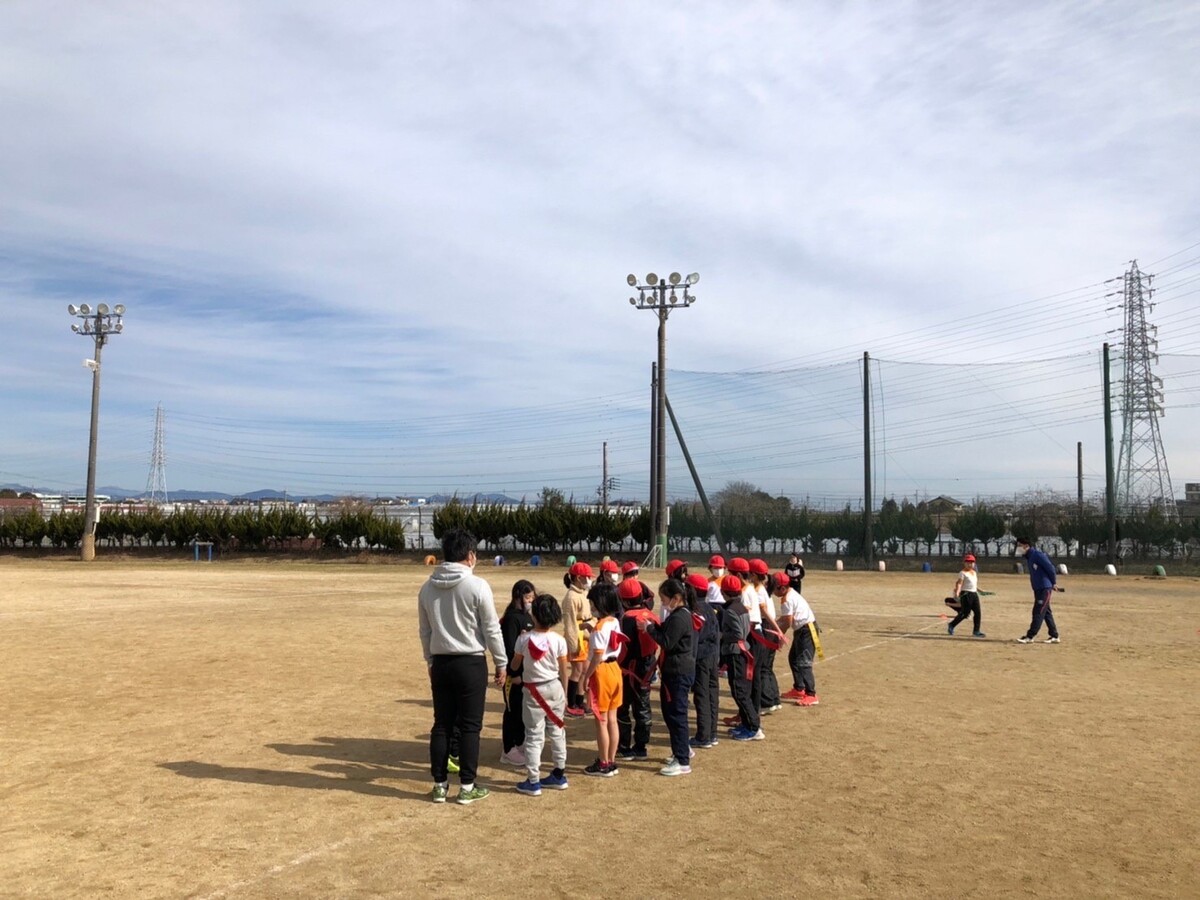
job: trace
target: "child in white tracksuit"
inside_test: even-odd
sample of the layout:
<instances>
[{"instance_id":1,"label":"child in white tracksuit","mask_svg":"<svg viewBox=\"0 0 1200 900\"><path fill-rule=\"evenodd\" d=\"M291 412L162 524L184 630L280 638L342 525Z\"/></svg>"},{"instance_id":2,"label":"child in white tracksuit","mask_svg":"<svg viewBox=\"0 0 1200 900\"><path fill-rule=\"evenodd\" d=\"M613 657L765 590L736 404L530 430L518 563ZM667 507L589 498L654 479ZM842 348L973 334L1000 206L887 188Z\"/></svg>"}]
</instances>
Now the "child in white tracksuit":
<instances>
[{"instance_id":1,"label":"child in white tracksuit","mask_svg":"<svg viewBox=\"0 0 1200 900\"><path fill-rule=\"evenodd\" d=\"M520 670L524 693L523 715L526 732L524 749L528 779L515 787L518 792L531 796L539 796L543 787L565 790L568 786L565 770L567 759L565 723L566 695L569 672L567 644L563 636L550 630L562 620L561 608L553 595L541 594L534 599L530 609L535 629L520 635L516 642L512 668ZM553 768L551 774L543 778L540 774L542 747L549 731Z\"/></svg>"}]
</instances>

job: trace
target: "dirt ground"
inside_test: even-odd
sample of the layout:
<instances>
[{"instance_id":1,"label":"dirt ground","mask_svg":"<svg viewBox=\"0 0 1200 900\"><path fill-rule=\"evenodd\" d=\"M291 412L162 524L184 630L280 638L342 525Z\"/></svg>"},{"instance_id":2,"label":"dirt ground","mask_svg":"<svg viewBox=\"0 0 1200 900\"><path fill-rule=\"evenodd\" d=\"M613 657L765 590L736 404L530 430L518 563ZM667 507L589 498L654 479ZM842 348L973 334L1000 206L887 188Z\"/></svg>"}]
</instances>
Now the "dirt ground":
<instances>
[{"instance_id":1,"label":"dirt ground","mask_svg":"<svg viewBox=\"0 0 1200 900\"><path fill-rule=\"evenodd\" d=\"M1063 644L1014 644L1027 625L1031 595L1024 576L983 574L985 641L946 635L941 603L953 575L811 572L804 589L822 621L827 659L816 666L819 708L787 707L764 720L767 741L701 750L691 776L669 780L655 774L668 742L657 722L651 763L624 764L616 779L587 779L579 770L595 756L590 721L570 723L570 789L533 799L514 793L518 773L498 765L500 693L492 690L484 731L480 779L494 794L471 808L427 802L430 701L417 635L414 594L429 570L417 565L27 561L6 557L0 561L0 890L4 896L251 897L718 895L1169 897L1200 895L1200 581L1070 576L1054 602ZM480 567L503 602L517 577L561 594L559 570ZM786 659L775 666L787 689Z\"/></svg>"}]
</instances>

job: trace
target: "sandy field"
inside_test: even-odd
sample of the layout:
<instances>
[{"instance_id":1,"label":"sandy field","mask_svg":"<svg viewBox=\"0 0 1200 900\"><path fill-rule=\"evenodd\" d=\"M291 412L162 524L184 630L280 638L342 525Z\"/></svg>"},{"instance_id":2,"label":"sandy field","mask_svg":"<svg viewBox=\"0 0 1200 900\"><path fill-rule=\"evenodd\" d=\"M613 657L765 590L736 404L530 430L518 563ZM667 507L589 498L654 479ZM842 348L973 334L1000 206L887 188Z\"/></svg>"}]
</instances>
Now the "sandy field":
<instances>
[{"instance_id":1,"label":"sandy field","mask_svg":"<svg viewBox=\"0 0 1200 900\"><path fill-rule=\"evenodd\" d=\"M570 790L527 799L511 790L521 776L499 763L501 693L492 689L483 733L481 779L493 796L470 807L427 802L430 699L416 631L415 594L429 570L410 564L22 560L4 556L0 571L0 895L50 897L714 896L959 897L1200 897L1200 583L1192 578L1069 576L1054 603L1064 643L1020 646L1032 599L1025 576L982 574L985 641L946 635L941 602L953 575L811 572L804 589L822 621L827 659L815 667L821 706L783 709L763 721L768 740L700 751L691 776L670 779L655 775L667 748L665 729L656 721L651 763L625 763L615 779L590 779L579 770L595 756L591 722L570 722ZM503 602L518 577L561 595L560 570L480 567ZM784 690L790 686L783 654L776 665Z\"/></svg>"}]
</instances>

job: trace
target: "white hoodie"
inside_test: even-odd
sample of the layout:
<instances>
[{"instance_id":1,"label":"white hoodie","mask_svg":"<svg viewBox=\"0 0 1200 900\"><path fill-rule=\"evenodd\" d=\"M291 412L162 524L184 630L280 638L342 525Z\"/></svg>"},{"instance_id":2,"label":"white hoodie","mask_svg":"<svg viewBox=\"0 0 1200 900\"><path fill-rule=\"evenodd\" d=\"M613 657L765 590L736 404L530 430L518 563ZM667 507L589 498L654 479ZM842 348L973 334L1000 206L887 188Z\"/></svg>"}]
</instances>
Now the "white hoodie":
<instances>
[{"instance_id":1,"label":"white hoodie","mask_svg":"<svg viewBox=\"0 0 1200 900\"><path fill-rule=\"evenodd\" d=\"M503 669L508 662L491 588L485 580L473 574L471 567L463 563L444 563L439 565L420 590L418 598L419 632L425 661L429 663L433 655L485 655L485 648L491 652L495 668Z\"/></svg>"}]
</instances>

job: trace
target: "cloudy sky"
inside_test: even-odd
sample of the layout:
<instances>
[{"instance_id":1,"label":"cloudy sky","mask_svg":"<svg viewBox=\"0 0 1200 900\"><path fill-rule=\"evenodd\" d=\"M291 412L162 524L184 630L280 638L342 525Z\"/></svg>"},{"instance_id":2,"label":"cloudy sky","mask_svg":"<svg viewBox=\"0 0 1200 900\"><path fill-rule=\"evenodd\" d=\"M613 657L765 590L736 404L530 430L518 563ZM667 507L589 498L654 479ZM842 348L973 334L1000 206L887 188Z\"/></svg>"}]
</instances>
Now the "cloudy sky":
<instances>
[{"instance_id":1,"label":"cloudy sky","mask_svg":"<svg viewBox=\"0 0 1200 900\"><path fill-rule=\"evenodd\" d=\"M104 349L99 484L139 489L147 480L157 404L165 408L168 489L398 494L499 489L518 496L551 484L584 498L599 485L603 443L624 496L646 495L649 371L655 352L655 316L629 307L626 273L700 272L696 305L670 317L668 392L710 491L738 477L796 497L835 503L862 496L861 354L880 360L872 378L877 492L985 497L1040 487L1074 492L1076 442L1084 442L1089 493L1103 486L1100 345L1121 342L1120 277L1134 257L1154 280L1167 412L1161 428L1177 491L1200 478L1200 168L1200 15L1192 2L994 3L381 3L14 2L0 4L0 229L0 482L74 491L85 481L91 347L71 332L67 303L125 303L125 331ZM692 494L681 460L671 460L671 495Z\"/></svg>"}]
</instances>

